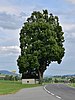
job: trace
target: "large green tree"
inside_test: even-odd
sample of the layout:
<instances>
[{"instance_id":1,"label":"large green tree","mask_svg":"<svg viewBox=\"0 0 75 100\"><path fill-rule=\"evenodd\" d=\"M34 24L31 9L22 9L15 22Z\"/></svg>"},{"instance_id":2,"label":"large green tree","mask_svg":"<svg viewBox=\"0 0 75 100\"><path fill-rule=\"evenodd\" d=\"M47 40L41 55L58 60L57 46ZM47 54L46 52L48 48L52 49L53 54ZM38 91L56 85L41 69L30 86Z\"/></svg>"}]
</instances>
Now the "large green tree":
<instances>
[{"instance_id":1,"label":"large green tree","mask_svg":"<svg viewBox=\"0 0 75 100\"><path fill-rule=\"evenodd\" d=\"M22 28L20 32L20 42L21 54L18 59L17 62L17 63L19 67L19 72L23 74L25 72L31 71L34 70L38 73L39 77L40 81L41 80L43 76L43 72L46 70L47 66L49 66L50 63L54 61L57 61L58 64L60 64L64 55L64 52L65 50L63 46L64 38L64 32L62 31L62 27L60 26L58 17L57 16L53 16L53 14L48 14L48 11L46 10L41 11L43 12L35 11L33 12L29 18L28 17Z\"/></svg>"}]
</instances>

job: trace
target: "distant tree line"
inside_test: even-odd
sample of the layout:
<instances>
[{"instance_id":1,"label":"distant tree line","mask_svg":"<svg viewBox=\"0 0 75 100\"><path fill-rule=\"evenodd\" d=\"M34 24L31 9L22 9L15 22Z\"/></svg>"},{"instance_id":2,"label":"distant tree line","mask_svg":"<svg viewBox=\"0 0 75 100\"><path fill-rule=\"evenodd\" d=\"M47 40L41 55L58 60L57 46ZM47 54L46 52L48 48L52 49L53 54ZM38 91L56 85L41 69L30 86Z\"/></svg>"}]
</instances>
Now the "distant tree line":
<instances>
[{"instance_id":1,"label":"distant tree line","mask_svg":"<svg viewBox=\"0 0 75 100\"><path fill-rule=\"evenodd\" d=\"M1 79L5 80L16 81L20 80L21 78L18 76L8 75L4 75L6 76L0 79L3 80Z\"/></svg>"},{"instance_id":2,"label":"distant tree line","mask_svg":"<svg viewBox=\"0 0 75 100\"><path fill-rule=\"evenodd\" d=\"M43 81L45 82L52 83L75 83L75 77L69 77L61 76L57 77L59 76L55 76L50 78L46 77L45 77Z\"/></svg>"}]
</instances>

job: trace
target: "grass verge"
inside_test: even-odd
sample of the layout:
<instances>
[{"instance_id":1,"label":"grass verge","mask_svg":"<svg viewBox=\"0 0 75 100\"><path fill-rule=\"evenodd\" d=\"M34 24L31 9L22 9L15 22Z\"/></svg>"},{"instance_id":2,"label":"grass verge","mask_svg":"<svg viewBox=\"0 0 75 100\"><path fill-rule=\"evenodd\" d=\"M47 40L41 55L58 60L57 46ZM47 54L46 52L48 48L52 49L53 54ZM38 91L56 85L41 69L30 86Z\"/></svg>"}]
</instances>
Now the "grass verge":
<instances>
[{"instance_id":1,"label":"grass verge","mask_svg":"<svg viewBox=\"0 0 75 100\"><path fill-rule=\"evenodd\" d=\"M40 86L40 84L22 84L21 82L17 82L7 81L1 81L0 79L0 95L10 94L15 93L21 89L25 88L29 88L33 87Z\"/></svg>"},{"instance_id":2,"label":"grass verge","mask_svg":"<svg viewBox=\"0 0 75 100\"><path fill-rule=\"evenodd\" d=\"M75 83L72 83L68 84L68 86L73 87L75 88Z\"/></svg>"}]
</instances>

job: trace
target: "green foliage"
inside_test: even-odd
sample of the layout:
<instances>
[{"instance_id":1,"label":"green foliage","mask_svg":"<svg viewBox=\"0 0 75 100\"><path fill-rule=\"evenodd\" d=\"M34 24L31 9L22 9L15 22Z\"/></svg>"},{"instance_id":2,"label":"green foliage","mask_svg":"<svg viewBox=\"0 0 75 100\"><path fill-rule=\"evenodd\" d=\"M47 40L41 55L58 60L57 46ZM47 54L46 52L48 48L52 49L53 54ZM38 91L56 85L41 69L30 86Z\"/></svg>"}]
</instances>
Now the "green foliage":
<instances>
[{"instance_id":1,"label":"green foliage","mask_svg":"<svg viewBox=\"0 0 75 100\"><path fill-rule=\"evenodd\" d=\"M47 83L52 83L53 82L52 78L47 78L47 77L42 80Z\"/></svg>"},{"instance_id":2,"label":"green foliage","mask_svg":"<svg viewBox=\"0 0 75 100\"><path fill-rule=\"evenodd\" d=\"M60 82L55 78L54 82L56 83Z\"/></svg>"},{"instance_id":3,"label":"green foliage","mask_svg":"<svg viewBox=\"0 0 75 100\"><path fill-rule=\"evenodd\" d=\"M6 75L4 79L6 80L10 80L10 76L8 75Z\"/></svg>"},{"instance_id":4,"label":"green foliage","mask_svg":"<svg viewBox=\"0 0 75 100\"><path fill-rule=\"evenodd\" d=\"M75 83L71 83L66 85L69 85L67 86L74 87L75 89Z\"/></svg>"},{"instance_id":5,"label":"green foliage","mask_svg":"<svg viewBox=\"0 0 75 100\"><path fill-rule=\"evenodd\" d=\"M21 79L20 78L19 76L7 75L6 75L4 79L5 80L15 81L13 80L17 81Z\"/></svg>"},{"instance_id":6,"label":"green foliage","mask_svg":"<svg viewBox=\"0 0 75 100\"><path fill-rule=\"evenodd\" d=\"M71 79L70 77L70 82L73 83L75 83L75 78L73 76Z\"/></svg>"},{"instance_id":7,"label":"green foliage","mask_svg":"<svg viewBox=\"0 0 75 100\"><path fill-rule=\"evenodd\" d=\"M21 54L18 59L17 62L17 63L19 67L19 72L22 73L27 72L31 69L35 69L38 70L39 78L42 78L43 74L43 73L46 69L46 68L51 62L56 61L57 61L59 65L60 64L64 55L64 52L65 50L63 46L64 38L64 32L62 31L62 27L60 26L58 17L57 16L53 16L53 14L48 14L48 12L49 11L45 10L44 9L42 13L38 11L39 12L35 11L34 11L24 24L20 32L20 42Z\"/></svg>"}]
</instances>

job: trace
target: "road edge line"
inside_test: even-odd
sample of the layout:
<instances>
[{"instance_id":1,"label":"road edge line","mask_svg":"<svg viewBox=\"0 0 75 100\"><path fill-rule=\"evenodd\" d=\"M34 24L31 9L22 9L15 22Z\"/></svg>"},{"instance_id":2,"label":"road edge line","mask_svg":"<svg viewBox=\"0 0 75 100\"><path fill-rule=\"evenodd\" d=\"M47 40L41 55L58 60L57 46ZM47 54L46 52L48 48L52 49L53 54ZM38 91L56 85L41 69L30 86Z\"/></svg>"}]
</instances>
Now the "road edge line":
<instances>
[{"instance_id":1,"label":"road edge line","mask_svg":"<svg viewBox=\"0 0 75 100\"><path fill-rule=\"evenodd\" d=\"M45 84L44 89L45 91L53 96L54 96L59 99L63 99L59 96L58 96L51 92L46 89L46 85Z\"/></svg>"}]
</instances>

